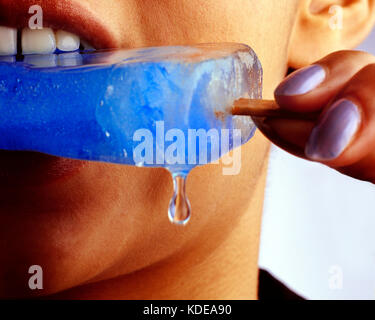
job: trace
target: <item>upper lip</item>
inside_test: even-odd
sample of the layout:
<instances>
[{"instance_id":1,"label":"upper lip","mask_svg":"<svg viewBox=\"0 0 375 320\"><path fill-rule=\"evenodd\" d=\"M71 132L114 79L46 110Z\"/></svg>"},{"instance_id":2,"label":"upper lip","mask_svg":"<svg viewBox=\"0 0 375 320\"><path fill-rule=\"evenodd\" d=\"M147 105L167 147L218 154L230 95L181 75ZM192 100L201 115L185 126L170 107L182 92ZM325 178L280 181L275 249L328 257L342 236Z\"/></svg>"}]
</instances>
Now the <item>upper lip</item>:
<instances>
[{"instance_id":1,"label":"upper lip","mask_svg":"<svg viewBox=\"0 0 375 320\"><path fill-rule=\"evenodd\" d=\"M88 42L97 49L106 48L115 48L118 44L112 32L100 18L100 17L91 10L81 4L76 0L41 0L37 1L33 0L0 0L0 25L17 28L23 28L28 26L29 19L33 15L28 13L30 7L36 4L40 5L43 10L43 27L49 27L56 30L61 29L76 34Z\"/></svg>"}]
</instances>

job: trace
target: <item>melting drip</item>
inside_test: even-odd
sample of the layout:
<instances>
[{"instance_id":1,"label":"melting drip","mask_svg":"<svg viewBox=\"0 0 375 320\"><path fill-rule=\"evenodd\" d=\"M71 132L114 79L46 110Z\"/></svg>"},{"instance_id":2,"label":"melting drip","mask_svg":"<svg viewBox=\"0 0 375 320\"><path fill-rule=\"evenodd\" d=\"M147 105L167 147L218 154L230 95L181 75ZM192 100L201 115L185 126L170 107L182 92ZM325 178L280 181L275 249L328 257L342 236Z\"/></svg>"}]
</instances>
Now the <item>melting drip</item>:
<instances>
[{"instance_id":1,"label":"melting drip","mask_svg":"<svg viewBox=\"0 0 375 320\"><path fill-rule=\"evenodd\" d=\"M174 193L172 198L170 202L168 213L169 218L172 223L180 225L184 225L190 220L191 209L189 201L186 195L186 175L182 174L173 174L172 177L173 177Z\"/></svg>"}]
</instances>

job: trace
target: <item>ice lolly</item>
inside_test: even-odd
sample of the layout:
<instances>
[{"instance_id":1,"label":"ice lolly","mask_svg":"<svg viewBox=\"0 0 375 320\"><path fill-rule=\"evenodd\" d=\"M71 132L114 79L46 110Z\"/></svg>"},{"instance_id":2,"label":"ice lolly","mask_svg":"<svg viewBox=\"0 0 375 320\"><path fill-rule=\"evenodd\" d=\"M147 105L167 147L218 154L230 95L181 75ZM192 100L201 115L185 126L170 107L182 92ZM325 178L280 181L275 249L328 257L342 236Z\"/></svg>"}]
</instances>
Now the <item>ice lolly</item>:
<instances>
[{"instance_id":1,"label":"ice lolly","mask_svg":"<svg viewBox=\"0 0 375 320\"><path fill-rule=\"evenodd\" d=\"M17 60L13 57L0 57L0 149L36 151L58 156L86 160L102 161L132 165L165 167L173 173L174 178L183 177L195 166L216 160L229 150L249 140L254 132L255 127L250 117L230 115L230 109L234 100L241 98L261 99L262 81L262 69L260 63L252 49L245 45L233 44L206 44L191 46L158 47L127 50L111 50L42 55L29 55ZM225 135L230 146L225 147L220 143ZM206 147L200 144L200 138L206 138Z\"/></svg>"}]
</instances>

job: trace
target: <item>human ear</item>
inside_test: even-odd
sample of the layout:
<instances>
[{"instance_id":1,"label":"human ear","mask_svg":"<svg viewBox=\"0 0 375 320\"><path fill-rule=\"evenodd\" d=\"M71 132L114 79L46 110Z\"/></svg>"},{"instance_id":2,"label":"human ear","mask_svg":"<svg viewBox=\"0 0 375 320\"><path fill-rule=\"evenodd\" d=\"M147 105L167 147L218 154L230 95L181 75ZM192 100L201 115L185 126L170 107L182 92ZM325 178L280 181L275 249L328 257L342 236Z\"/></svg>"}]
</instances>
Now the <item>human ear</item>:
<instances>
[{"instance_id":1,"label":"human ear","mask_svg":"<svg viewBox=\"0 0 375 320\"><path fill-rule=\"evenodd\" d=\"M291 36L289 45L288 58L289 67L294 68L299 68L312 63L320 59L330 53L335 51L355 48L366 37L373 27L375 20L375 0L300 0L296 21Z\"/></svg>"}]
</instances>

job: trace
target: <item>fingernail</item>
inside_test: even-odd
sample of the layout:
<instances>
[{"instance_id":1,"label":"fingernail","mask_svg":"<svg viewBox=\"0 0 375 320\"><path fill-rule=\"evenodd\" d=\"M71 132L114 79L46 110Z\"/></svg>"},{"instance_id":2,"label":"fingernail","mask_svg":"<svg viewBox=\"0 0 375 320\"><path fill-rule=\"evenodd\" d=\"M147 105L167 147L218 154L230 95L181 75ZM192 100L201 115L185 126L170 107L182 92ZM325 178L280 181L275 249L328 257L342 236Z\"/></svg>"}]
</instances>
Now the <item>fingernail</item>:
<instances>
[{"instance_id":1,"label":"fingernail","mask_svg":"<svg viewBox=\"0 0 375 320\"><path fill-rule=\"evenodd\" d=\"M359 127L360 121L360 115L358 107L351 101L344 99L340 99L335 103L325 112L311 132L309 139L305 148L305 153L307 157L313 160L329 160L337 158L344 150L348 145Z\"/></svg>"},{"instance_id":2,"label":"fingernail","mask_svg":"<svg viewBox=\"0 0 375 320\"><path fill-rule=\"evenodd\" d=\"M299 95L307 93L315 88L325 80L326 74L324 68L319 65L311 65L295 72L291 74L276 88L275 93L276 96L288 96Z\"/></svg>"}]
</instances>

